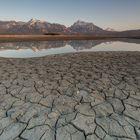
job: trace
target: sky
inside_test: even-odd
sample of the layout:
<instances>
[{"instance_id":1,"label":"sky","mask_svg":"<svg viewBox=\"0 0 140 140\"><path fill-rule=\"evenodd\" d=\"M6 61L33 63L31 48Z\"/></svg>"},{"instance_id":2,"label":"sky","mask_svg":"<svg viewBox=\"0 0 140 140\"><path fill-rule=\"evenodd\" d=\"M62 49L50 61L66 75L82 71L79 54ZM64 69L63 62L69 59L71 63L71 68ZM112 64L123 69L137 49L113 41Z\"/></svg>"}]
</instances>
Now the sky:
<instances>
[{"instance_id":1,"label":"sky","mask_svg":"<svg viewBox=\"0 0 140 140\"><path fill-rule=\"evenodd\" d=\"M108 28L109 27L119 31L123 30L140 29L140 0L0 0L0 20L9 20L26 21L30 20L32 18L40 19L41 20L45 20L52 23L58 23L63 24L67 26L71 25L78 20L86 21L88 22L92 22L96 25L104 29Z\"/></svg>"}]
</instances>

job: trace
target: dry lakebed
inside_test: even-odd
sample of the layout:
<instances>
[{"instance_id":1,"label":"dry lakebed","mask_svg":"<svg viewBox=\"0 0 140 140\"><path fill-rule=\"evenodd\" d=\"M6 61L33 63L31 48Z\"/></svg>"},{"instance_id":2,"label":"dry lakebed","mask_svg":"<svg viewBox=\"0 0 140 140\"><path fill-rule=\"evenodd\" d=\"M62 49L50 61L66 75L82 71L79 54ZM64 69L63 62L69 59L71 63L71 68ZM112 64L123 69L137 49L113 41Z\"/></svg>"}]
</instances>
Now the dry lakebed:
<instances>
[{"instance_id":1,"label":"dry lakebed","mask_svg":"<svg viewBox=\"0 0 140 140\"><path fill-rule=\"evenodd\" d=\"M53 55L37 58L18 59L16 58L0 58L0 140L140 140L140 52L88 52L84 53L77 53Z\"/></svg>"}]
</instances>

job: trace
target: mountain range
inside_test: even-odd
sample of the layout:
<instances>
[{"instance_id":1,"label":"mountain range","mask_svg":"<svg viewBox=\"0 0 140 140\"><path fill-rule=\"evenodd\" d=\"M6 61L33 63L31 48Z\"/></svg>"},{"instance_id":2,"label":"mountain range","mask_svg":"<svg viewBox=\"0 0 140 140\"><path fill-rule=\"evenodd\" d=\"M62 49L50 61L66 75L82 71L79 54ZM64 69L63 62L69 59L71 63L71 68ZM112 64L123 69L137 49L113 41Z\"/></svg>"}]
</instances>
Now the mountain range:
<instances>
[{"instance_id":1,"label":"mountain range","mask_svg":"<svg viewBox=\"0 0 140 140\"><path fill-rule=\"evenodd\" d=\"M18 21L0 21L0 34L47 34L51 33L68 34L85 34L99 36L116 36L118 37L123 36L121 37L128 36L140 36L140 30L135 30L123 31L119 32L114 30L110 28L108 28L105 30L97 26L92 23L81 21L79 20L75 22L72 26L68 27L67 27L64 25L55 23L51 23L46 21L43 21L35 19L32 19L27 22L21 22L23 21L16 22Z\"/></svg>"}]
</instances>

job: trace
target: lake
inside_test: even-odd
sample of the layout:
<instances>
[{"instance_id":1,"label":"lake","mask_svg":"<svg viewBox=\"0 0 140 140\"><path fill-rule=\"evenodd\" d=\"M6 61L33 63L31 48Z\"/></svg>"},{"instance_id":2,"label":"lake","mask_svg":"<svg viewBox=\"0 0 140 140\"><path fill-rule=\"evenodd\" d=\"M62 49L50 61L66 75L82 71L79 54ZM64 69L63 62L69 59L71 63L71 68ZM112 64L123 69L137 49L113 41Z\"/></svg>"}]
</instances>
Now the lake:
<instances>
[{"instance_id":1,"label":"lake","mask_svg":"<svg viewBox=\"0 0 140 140\"><path fill-rule=\"evenodd\" d=\"M55 54L69 53L80 52L86 52L93 51L91 52L102 51L140 51L140 39L121 39L119 40L82 40L64 41L49 41L31 42L23 42L5 43L0 43L0 57L13 58L23 58L38 57Z\"/></svg>"}]
</instances>

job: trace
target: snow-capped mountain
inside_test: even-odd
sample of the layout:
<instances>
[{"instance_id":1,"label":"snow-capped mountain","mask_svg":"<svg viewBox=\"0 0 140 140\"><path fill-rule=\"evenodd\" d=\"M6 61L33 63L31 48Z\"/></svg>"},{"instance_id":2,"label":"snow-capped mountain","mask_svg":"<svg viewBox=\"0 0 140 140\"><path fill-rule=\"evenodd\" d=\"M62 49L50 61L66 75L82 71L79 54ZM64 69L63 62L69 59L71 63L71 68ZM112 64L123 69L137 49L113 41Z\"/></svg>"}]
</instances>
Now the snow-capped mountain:
<instances>
[{"instance_id":1,"label":"snow-capped mountain","mask_svg":"<svg viewBox=\"0 0 140 140\"><path fill-rule=\"evenodd\" d=\"M69 31L65 26L60 24L50 23L48 22L35 19L32 19L27 22L23 22L9 21L0 21L0 33L13 33L17 34L15 33L26 34L40 34L54 32L58 32L62 33L69 32Z\"/></svg>"},{"instance_id":2,"label":"snow-capped mountain","mask_svg":"<svg viewBox=\"0 0 140 140\"><path fill-rule=\"evenodd\" d=\"M77 26L86 26L88 23L84 21L79 20L77 21L72 25Z\"/></svg>"},{"instance_id":3,"label":"snow-capped mountain","mask_svg":"<svg viewBox=\"0 0 140 140\"><path fill-rule=\"evenodd\" d=\"M115 31L115 30L109 27L104 30L108 31Z\"/></svg>"},{"instance_id":4,"label":"snow-capped mountain","mask_svg":"<svg viewBox=\"0 0 140 140\"><path fill-rule=\"evenodd\" d=\"M27 22L29 23L27 24L33 25L37 23L45 23L47 22L43 20L39 20L37 19L33 18Z\"/></svg>"},{"instance_id":5,"label":"snow-capped mountain","mask_svg":"<svg viewBox=\"0 0 140 140\"><path fill-rule=\"evenodd\" d=\"M92 23L81 21L79 20L73 24L70 28L70 29L72 32L85 33L91 33L98 34L104 31L103 30L103 29L97 26Z\"/></svg>"},{"instance_id":6,"label":"snow-capped mountain","mask_svg":"<svg viewBox=\"0 0 140 140\"><path fill-rule=\"evenodd\" d=\"M0 34L43 34L52 33L69 34L90 34L98 36L118 36L116 37L125 36L140 36L140 30L134 30L118 32L113 30L114 29L108 28L105 30L97 26L92 23L79 20L72 25L73 26L67 27L65 26L60 24L54 23L49 23L49 22L36 19L33 18L27 22L18 21L0 21Z\"/></svg>"}]
</instances>

